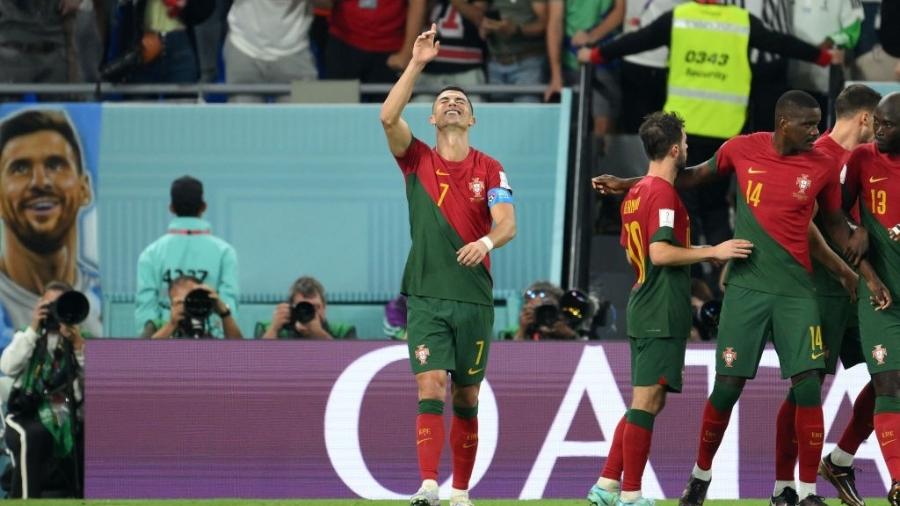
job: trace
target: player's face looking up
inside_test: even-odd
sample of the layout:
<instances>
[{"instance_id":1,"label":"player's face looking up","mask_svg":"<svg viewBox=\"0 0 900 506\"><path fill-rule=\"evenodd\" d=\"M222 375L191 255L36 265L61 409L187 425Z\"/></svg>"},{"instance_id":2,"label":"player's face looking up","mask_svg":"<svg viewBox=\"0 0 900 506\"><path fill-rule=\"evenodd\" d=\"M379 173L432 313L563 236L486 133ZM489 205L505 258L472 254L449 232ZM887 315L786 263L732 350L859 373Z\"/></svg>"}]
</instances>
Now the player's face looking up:
<instances>
[{"instance_id":1,"label":"player's face looking up","mask_svg":"<svg viewBox=\"0 0 900 506\"><path fill-rule=\"evenodd\" d=\"M90 201L89 184L81 169L74 150L63 136L53 130L44 130L10 139L0 154L0 185L2 189L0 201L0 216L20 241L33 251L49 253L61 247L63 239L75 223L79 208Z\"/></svg>"},{"instance_id":2,"label":"player's face looking up","mask_svg":"<svg viewBox=\"0 0 900 506\"><path fill-rule=\"evenodd\" d=\"M900 94L895 93L884 98L876 109L874 115L874 120L875 140L878 150L883 153L896 154L900 154Z\"/></svg>"},{"instance_id":3,"label":"player's face looking up","mask_svg":"<svg viewBox=\"0 0 900 506\"><path fill-rule=\"evenodd\" d=\"M439 130L448 126L454 126L466 129L472 126L475 122L470 103L465 94L456 90L447 90L438 96L433 105L432 115L430 120Z\"/></svg>"},{"instance_id":4,"label":"player's face looking up","mask_svg":"<svg viewBox=\"0 0 900 506\"><path fill-rule=\"evenodd\" d=\"M821 111L817 108L799 108L788 111L784 116L779 118L779 126L784 142L785 147L790 151L797 152L804 152L811 151L815 142L819 135L818 126L821 116Z\"/></svg>"}]
</instances>

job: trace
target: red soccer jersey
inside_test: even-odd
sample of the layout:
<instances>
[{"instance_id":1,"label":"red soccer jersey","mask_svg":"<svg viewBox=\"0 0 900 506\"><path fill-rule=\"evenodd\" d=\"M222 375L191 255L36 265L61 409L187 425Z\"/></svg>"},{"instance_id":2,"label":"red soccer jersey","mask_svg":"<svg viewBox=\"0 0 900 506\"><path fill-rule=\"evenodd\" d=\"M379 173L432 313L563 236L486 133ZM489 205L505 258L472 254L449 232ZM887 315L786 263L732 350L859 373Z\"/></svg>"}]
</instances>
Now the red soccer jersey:
<instances>
[{"instance_id":1,"label":"red soccer jersey","mask_svg":"<svg viewBox=\"0 0 900 506\"><path fill-rule=\"evenodd\" d=\"M845 186L849 195L858 196L859 204L865 207L882 226L889 229L900 223L900 156L892 156L879 152L874 143L862 145L855 149L847 163L847 171Z\"/></svg>"},{"instance_id":2,"label":"red soccer jersey","mask_svg":"<svg viewBox=\"0 0 900 506\"><path fill-rule=\"evenodd\" d=\"M407 0L346 0L335 2L330 19L330 34L348 44L364 51L385 53L399 51L404 44L406 16L408 5Z\"/></svg>"},{"instance_id":3,"label":"red soccer jersey","mask_svg":"<svg viewBox=\"0 0 900 506\"><path fill-rule=\"evenodd\" d=\"M829 136L830 131L823 134L815 143L815 147L826 154L839 163L840 175L840 182L844 183L846 172L846 165L852 151L846 149ZM858 206L854 206L850 211L850 215L856 223L859 223L859 211Z\"/></svg>"},{"instance_id":4,"label":"red soccer jersey","mask_svg":"<svg viewBox=\"0 0 900 506\"><path fill-rule=\"evenodd\" d=\"M464 161L454 162L443 159L438 152L419 140L414 138L405 155L397 159L404 176L415 174L442 214L464 243L472 242L489 233L493 223L488 204L487 196L489 191L496 188L510 189L506 176L500 163L489 156L471 147ZM485 267L490 268L490 258L486 256L484 261Z\"/></svg>"},{"instance_id":5,"label":"red soccer jersey","mask_svg":"<svg viewBox=\"0 0 900 506\"><path fill-rule=\"evenodd\" d=\"M635 270L636 278L635 286L644 283L650 266L649 245L657 240L675 241L676 245L686 247L690 246L689 216L682 202L673 186L663 179L653 176L647 176L630 189L621 206L622 225L620 243L626 251L630 263ZM673 233L656 235L661 227L668 227Z\"/></svg>"},{"instance_id":6,"label":"red soccer jersey","mask_svg":"<svg viewBox=\"0 0 900 506\"><path fill-rule=\"evenodd\" d=\"M829 156L818 150L787 156L780 155L772 146L772 132L762 132L736 137L726 142L716 154L717 170L722 174L735 173L740 194L746 203L746 207L761 229L808 271L812 271L807 233L816 200L824 211L832 211L841 209L841 196L838 163ZM757 248L752 255L763 255L767 253ZM739 205L738 214L742 212L743 207ZM743 237L736 232L736 237Z\"/></svg>"}]
</instances>

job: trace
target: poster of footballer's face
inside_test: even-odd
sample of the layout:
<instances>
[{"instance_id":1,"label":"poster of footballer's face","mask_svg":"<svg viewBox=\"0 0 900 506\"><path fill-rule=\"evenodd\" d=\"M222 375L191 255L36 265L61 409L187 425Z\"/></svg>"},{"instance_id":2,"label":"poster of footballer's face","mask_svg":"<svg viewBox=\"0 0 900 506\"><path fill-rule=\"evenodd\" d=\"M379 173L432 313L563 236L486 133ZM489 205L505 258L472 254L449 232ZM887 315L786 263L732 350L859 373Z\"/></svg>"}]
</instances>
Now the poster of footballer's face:
<instances>
[{"instance_id":1,"label":"poster of footballer's face","mask_svg":"<svg viewBox=\"0 0 900 506\"><path fill-rule=\"evenodd\" d=\"M2 104L0 108L0 239L0 335L29 324L31 313L46 285L52 281L63 281L86 295L91 304L91 313L83 326L94 336L100 335L100 290L96 234L95 189L100 126L100 105L83 104L38 108L25 108L20 104Z\"/></svg>"},{"instance_id":2,"label":"poster of footballer's face","mask_svg":"<svg viewBox=\"0 0 900 506\"><path fill-rule=\"evenodd\" d=\"M3 144L0 150L0 217L10 233L28 250L41 254L51 253L65 247L76 232L76 221L80 209L91 202L90 179L83 166L80 146L73 128L61 112L28 111L8 121L21 121L20 134L14 124L3 129L7 138L0 138ZM30 119L21 116L36 116Z\"/></svg>"}]
</instances>

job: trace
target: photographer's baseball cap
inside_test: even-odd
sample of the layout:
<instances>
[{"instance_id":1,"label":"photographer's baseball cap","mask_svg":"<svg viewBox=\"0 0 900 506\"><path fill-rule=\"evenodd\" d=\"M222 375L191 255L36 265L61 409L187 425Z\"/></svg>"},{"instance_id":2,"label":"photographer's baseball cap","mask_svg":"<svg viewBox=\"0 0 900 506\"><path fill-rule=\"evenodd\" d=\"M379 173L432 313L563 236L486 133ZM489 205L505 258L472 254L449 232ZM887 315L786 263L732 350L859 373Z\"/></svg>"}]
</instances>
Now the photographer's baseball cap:
<instances>
[{"instance_id":1,"label":"photographer's baseball cap","mask_svg":"<svg viewBox=\"0 0 900 506\"><path fill-rule=\"evenodd\" d=\"M171 204L177 215L182 216L186 216L197 215L204 204L203 195L203 186L202 182L190 176L186 175L175 180L171 186Z\"/></svg>"}]
</instances>

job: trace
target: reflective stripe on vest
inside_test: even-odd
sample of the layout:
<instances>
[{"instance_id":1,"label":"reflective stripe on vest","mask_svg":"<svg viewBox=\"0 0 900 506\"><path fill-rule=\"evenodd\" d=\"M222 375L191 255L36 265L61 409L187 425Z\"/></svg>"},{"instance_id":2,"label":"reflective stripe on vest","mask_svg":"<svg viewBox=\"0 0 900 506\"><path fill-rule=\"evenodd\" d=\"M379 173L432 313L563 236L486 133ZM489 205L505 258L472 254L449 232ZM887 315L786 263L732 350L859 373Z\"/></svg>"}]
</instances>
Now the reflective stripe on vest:
<instances>
[{"instance_id":1,"label":"reflective stripe on vest","mask_svg":"<svg viewBox=\"0 0 900 506\"><path fill-rule=\"evenodd\" d=\"M672 38L670 45L668 93L664 110L677 112L685 119L685 129L688 134L717 138L729 138L739 133L745 121L750 90L751 74L748 55L750 24L749 12L736 6L712 5L690 2L677 6L673 12Z\"/></svg>"}]
</instances>

